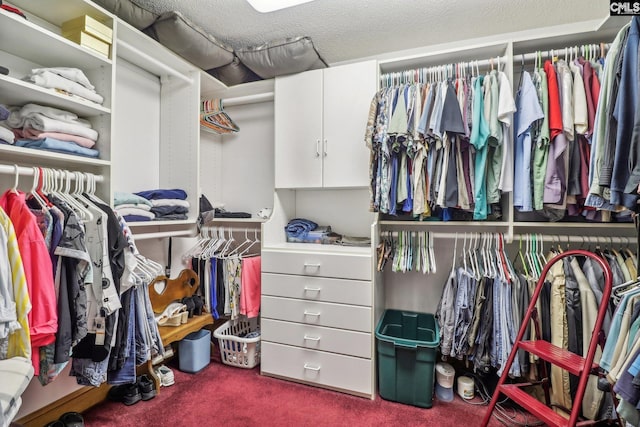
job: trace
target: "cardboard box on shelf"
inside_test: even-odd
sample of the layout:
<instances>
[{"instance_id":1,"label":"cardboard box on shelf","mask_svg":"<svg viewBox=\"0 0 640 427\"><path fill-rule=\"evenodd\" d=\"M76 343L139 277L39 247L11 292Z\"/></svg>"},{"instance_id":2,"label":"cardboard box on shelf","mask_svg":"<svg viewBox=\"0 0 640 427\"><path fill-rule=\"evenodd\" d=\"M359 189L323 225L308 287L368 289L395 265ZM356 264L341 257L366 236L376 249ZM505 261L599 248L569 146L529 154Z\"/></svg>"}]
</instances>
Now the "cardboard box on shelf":
<instances>
[{"instance_id":1,"label":"cardboard box on shelf","mask_svg":"<svg viewBox=\"0 0 640 427\"><path fill-rule=\"evenodd\" d=\"M109 58L111 45L83 31L75 31L77 32L67 33L62 36L80 45L90 49L95 52L103 55Z\"/></svg>"},{"instance_id":2,"label":"cardboard box on shelf","mask_svg":"<svg viewBox=\"0 0 640 427\"><path fill-rule=\"evenodd\" d=\"M66 34L75 34L79 31L84 32L108 44L112 44L113 30L108 26L93 17L87 15L83 15L65 22L62 24L61 29L63 37L68 38Z\"/></svg>"}]
</instances>

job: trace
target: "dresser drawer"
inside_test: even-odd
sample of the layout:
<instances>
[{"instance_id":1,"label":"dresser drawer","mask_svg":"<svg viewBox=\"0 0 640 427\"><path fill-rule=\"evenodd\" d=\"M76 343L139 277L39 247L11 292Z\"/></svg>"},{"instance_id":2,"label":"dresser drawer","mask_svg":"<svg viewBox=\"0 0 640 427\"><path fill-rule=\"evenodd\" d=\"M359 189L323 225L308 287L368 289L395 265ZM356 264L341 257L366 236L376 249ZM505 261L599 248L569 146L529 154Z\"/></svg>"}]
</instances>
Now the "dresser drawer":
<instances>
[{"instance_id":1,"label":"dresser drawer","mask_svg":"<svg viewBox=\"0 0 640 427\"><path fill-rule=\"evenodd\" d=\"M269 273L262 273L261 287L263 295L279 296L309 300L350 304L357 305L368 306L372 306L372 287L370 281L363 281L290 275Z\"/></svg>"},{"instance_id":2,"label":"dresser drawer","mask_svg":"<svg viewBox=\"0 0 640 427\"><path fill-rule=\"evenodd\" d=\"M372 333L371 309L368 307L309 301L294 299L267 296L263 295L261 301L261 313L263 318L288 321L319 326L325 326L358 331Z\"/></svg>"},{"instance_id":3,"label":"dresser drawer","mask_svg":"<svg viewBox=\"0 0 640 427\"><path fill-rule=\"evenodd\" d=\"M372 363L371 359L365 359L288 346L269 342L261 342L261 372L311 383L369 395L373 395L372 380Z\"/></svg>"},{"instance_id":4,"label":"dresser drawer","mask_svg":"<svg viewBox=\"0 0 640 427\"><path fill-rule=\"evenodd\" d=\"M272 250L264 249L261 254L262 272L280 273L311 276L330 277L363 280L371 280L371 271L372 267L370 255L355 254L347 253L338 253L334 254L328 253L300 252L295 252Z\"/></svg>"},{"instance_id":5,"label":"dresser drawer","mask_svg":"<svg viewBox=\"0 0 640 427\"><path fill-rule=\"evenodd\" d=\"M261 323L261 340L296 346L305 348L349 355L364 358L371 358L372 352L372 333L359 332L287 322L262 318Z\"/></svg>"}]
</instances>

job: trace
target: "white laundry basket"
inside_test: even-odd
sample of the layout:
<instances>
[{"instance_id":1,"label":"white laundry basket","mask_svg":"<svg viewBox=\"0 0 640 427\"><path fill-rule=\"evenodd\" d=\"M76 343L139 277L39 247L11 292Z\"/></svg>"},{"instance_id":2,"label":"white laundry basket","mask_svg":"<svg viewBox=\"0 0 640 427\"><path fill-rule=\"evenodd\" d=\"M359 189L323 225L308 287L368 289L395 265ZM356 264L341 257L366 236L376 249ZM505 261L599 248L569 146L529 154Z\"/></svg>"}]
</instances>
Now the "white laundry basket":
<instances>
[{"instance_id":1,"label":"white laundry basket","mask_svg":"<svg viewBox=\"0 0 640 427\"><path fill-rule=\"evenodd\" d=\"M214 337L218 339L222 362L228 365L250 369L253 368L260 363L260 336L248 338L243 337L252 332L259 332L258 318L228 320L214 331Z\"/></svg>"}]
</instances>

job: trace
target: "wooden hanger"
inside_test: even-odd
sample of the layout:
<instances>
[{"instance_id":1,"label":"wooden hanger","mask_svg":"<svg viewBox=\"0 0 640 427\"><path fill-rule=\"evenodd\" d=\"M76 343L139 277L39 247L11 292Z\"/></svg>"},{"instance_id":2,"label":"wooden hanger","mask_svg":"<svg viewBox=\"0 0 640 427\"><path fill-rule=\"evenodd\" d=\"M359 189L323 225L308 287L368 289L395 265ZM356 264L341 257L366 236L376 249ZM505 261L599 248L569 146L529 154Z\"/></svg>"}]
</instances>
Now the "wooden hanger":
<instances>
[{"instance_id":1,"label":"wooden hanger","mask_svg":"<svg viewBox=\"0 0 640 427\"><path fill-rule=\"evenodd\" d=\"M185 297L190 297L195 293L199 286L199 278L196 272L190 269L184 269L179 274L177 278L171 279L166 276L157 276L154 280L149 283L149 297L154 313L162 313L167 306L174 301L178 301ZM157 291L155 284L160 282L166 282L164 288L161 292Z\"/></svg>"}]
</instances>

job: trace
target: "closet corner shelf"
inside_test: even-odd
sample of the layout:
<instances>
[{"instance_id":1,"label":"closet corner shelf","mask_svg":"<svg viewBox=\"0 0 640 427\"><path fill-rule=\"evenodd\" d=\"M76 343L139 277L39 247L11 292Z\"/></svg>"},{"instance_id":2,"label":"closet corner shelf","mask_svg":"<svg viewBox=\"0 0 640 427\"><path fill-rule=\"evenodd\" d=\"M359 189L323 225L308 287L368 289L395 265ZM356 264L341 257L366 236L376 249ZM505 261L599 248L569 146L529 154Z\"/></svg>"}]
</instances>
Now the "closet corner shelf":
<instances>
[{"instance_id":1,"label":"closet corner shelf","mask_svg":"<svg viewBox=\"0 0 640 427\"><path fill-rule=\"evenodd\" d=\"M93 166L110 166L111 162L108 160L97 159L74 155L66 154L43 150L0 144L0 154L5 155L10 155L14 157L29 160L34 160L40 163L46 160L51 160L57 163L64 159L65 164L79 164Z\"/></svg>"},{"instance_id":2,"label":"closet corner shelf","mask_svg":"<svg viewBox=\"0 0 640 427\"><path fill-rule=\"evenodd\" d=\"M0 37L3 41L3 50L22 58L28 58L43 66L57 66L62 65L84 69L91 69L113 64L111 60L60 36L60 35L46 29L13 13L2 10L0 14Z\"/></svg>"},{"instance_id":3,"label":"closet corner shelf","mask_svg":"<svg viewBox=\"0 0 640 427\"><path fill-rule=\"evenodd\" d=\"M88 117L111 113L111 109L89 101L84 101L76 99L70 97L19 79L4 75L0 75L0 91L2 94L4 102L9 105L20 105L24 104L27 98L30 102L48 105L53 103L58 107L74 113L82 117Z\"/></svg>"}]
</instances>

